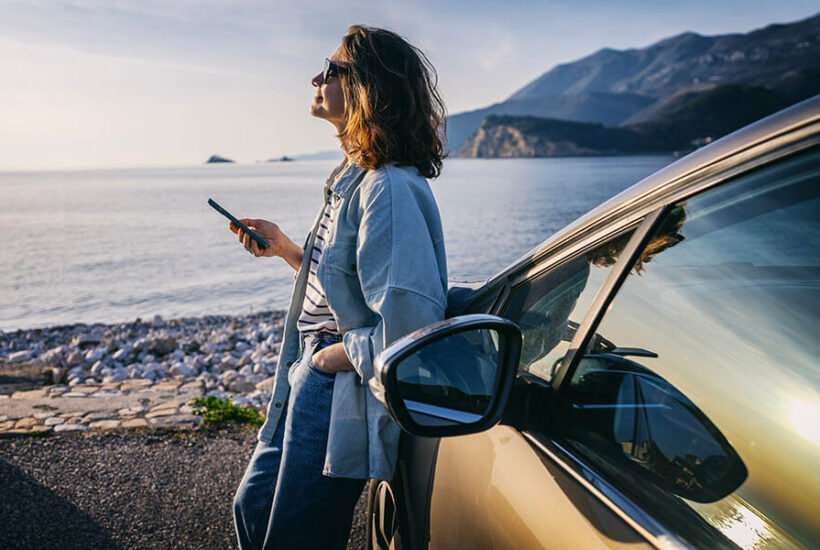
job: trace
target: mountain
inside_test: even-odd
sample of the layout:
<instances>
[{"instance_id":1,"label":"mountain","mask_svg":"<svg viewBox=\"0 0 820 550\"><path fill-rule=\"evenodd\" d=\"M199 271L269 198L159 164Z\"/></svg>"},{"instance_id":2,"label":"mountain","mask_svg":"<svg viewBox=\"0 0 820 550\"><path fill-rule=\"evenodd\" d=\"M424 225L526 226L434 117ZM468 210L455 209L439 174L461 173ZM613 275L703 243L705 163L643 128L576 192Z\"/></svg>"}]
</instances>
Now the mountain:
<instances>
[{"instance_id":1,"label":"mountain","mask_svg":"<svg viewBox=\"0 0 820 550\"><path fill-rule=\"evenodd\" d=\"M820 93L820 13L807 19L789 24L777 24L745 34L731 34L710 37L688 32L658 42L645 48L624 50L603 49L577 61L556 66L514 93L506 100L483 109L452 115L448 120L448 145L452 151L459 151L467 138L480 127L484 117L491 115L527 115L584 122L597 122L608 126L636 124L649 121L657 122L673 105L678 108L699 96L729 85L741 85L753 89L767 89L777 97L770 102L785 106ZM707 97L701 106L708 106L714 99ZM700 117L714 114L700 110ZM688 112L695 113L691 104Z\"/></svg>"},{"instance_id":2,"label":"mountain","mask_svg":"<svg viewBox=\"0 0 820 550\"><path fill-rule=\"evenodd\" d=\"M656 108L620 127L606 127L602 125L526 116L488 116L477 131L467 139L455 155L468 158L568 156L647 153L685 151L718 138L778 110L786 105L786 101L766 88L732 84L717 87L703 93L683 93L677 94Z\"/></svg>"},{"instance_id":3,"label":"mountain","mask_svg":"<svg viewBox=\"0 0 820 550\"><path fill-rule=\"evenodd\" d=\"M671 37L645 48L624 50L604 49L572 63L558 65L511 95L509 99L516 100L554 95L597 92L602 93L630 93L658 98L666 97L685 89L728 83L740 83L755 86L777 87L780 82L789 78L794 72L817 71L820 67L820 13L810 18L792 24L775 24L747 34L734 34L709 37L690 32Z\"/></svg>"}]
</instances>

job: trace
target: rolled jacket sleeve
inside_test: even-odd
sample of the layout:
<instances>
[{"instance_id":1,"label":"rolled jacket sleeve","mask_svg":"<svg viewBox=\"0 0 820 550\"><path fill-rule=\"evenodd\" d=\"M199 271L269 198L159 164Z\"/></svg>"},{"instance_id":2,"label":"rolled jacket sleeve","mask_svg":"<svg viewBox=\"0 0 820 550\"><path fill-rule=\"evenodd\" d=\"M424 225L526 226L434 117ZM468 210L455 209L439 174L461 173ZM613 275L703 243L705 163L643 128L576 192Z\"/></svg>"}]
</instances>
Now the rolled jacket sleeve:
<instances>
[{"instance_id":1,"label":"rolled jacket sleeve","mask_svg":"<svg viewBox=\"0 0 820 550\"><path fill-rule=\"evenodd\" d=\"M402 336L444 318L446 303L446 269L440 221L433 197L425 181L417 182L395 177L392 170L386 170L385 175L362 189L360 204L361 219L358 230L356 255L359 281L367 306L373 313L374 325L355 328L345 333L343 341L346 352L364 385L373 375L373 362L378 353Z\"/></svg>"}]
</instances>

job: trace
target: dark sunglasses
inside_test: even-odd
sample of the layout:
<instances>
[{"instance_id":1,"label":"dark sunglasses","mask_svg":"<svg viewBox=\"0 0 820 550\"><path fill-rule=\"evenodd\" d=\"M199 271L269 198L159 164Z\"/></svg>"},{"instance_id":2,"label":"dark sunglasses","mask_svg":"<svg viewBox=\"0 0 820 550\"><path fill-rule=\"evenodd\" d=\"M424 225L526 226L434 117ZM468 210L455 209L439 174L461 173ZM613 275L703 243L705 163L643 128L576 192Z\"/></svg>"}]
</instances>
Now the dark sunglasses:
<instances>
[{"instance_id":1,"label":"dark sunglasses","mask_svg":"<svg viewBox=\"0 0 820 550\"><path fill-rule=\"evenodd\" d=\"M322 82L326 83L330 77L336 77L340 74L347 74L347 69L346 67L333 62L326 58L324 62L322 74Z\"/></svg>"}]
</instances>

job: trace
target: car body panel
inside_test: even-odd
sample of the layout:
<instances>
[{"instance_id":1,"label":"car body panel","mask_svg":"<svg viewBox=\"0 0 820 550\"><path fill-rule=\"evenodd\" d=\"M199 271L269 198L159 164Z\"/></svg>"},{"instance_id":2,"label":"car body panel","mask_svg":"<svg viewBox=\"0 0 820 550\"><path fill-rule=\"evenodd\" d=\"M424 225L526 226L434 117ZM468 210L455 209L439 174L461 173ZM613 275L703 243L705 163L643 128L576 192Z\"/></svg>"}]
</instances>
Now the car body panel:
<instances>
[{"instance_id":1,"label":"car body panel","mask_svg":"<svg viewBox=\"0 0 820 550\"><path fill-rule=\"evenodd\" d=\"M496 549L509 548L592 548L640 549L652 547L636 531L593 496L564 470L554 465L515 428L501 425L479 434L443 439L440 444L431 503L431 549L446 548ZM482 458L469 461L463 459L469 456Z\"/></svg>"}]
</instances>

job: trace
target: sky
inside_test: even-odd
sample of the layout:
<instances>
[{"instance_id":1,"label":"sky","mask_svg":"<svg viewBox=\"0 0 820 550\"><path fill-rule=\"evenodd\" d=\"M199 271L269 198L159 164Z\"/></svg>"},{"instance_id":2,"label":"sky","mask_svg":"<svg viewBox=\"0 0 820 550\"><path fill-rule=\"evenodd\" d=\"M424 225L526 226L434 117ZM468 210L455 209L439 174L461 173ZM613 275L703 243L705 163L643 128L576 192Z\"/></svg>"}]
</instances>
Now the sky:
<instances>
[{"instance_id":1,"label":"sky","mask_svg":"<svg viewBox=\"0 0 820 550\"><path fill-rule=\"evenodd\" d=\"M307 115L313 92L309 80L338 45L349 24L367 24L396 30L426 53L438 71L440 87L450 114L482 107L504 99L557 64L573 61L604 47L620 49L640 47L688 30L707 35L749 31L771 23L797 21L818 12L816 0L747 0L659 2L651 1L522 0L453 2L442 0L399 0L324 2L309 0L64 0L0 0L0 171L109 167L195 165L216 154L245 162L339 148L332 125Z\"/></svg>"}]
</instances>

